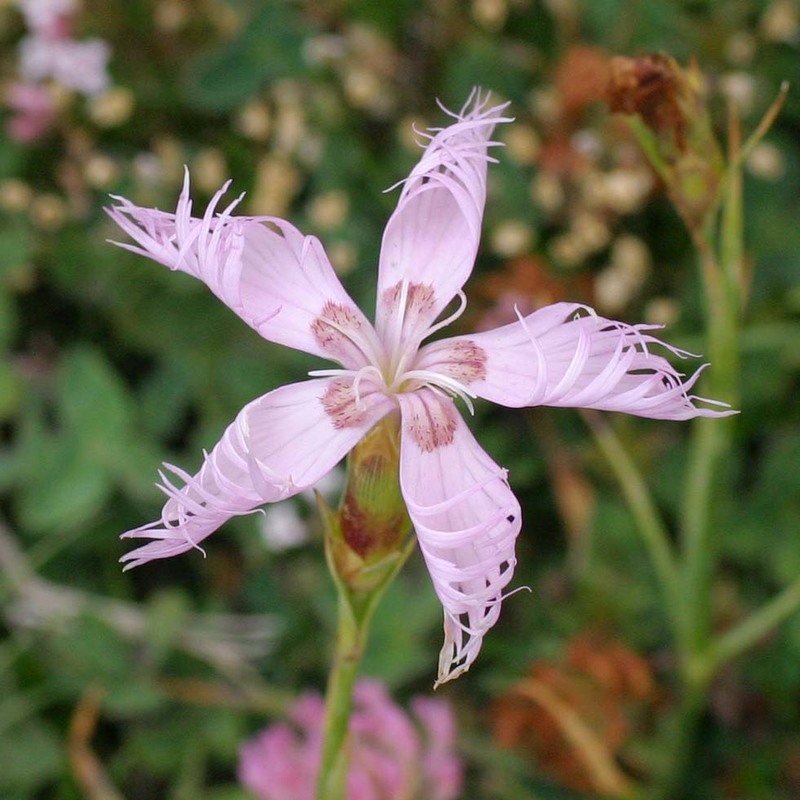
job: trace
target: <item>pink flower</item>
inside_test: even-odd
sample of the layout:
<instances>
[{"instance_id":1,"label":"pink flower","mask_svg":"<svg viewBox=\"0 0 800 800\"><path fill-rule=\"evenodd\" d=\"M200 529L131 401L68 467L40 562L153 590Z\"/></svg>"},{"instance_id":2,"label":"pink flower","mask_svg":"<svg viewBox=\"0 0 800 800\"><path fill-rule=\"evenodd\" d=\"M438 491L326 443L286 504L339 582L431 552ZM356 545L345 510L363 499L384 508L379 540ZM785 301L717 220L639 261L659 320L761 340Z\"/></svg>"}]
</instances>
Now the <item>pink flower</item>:
<instances>
[{"instance_id":1,"label":"pink flower","mask_svg":"<svg viewBox=\"0 0 800 800\"><path fill-rule=\"evenodd\" d=\"M58 112L57 103L52 92L45 86L39 84L13 83L7 88L5 102L13 114L7 122L7 131L10 138L15 141L27 143L36 141L46 135L56 120Z\"/></svg>"},{"instance_id":2,"label":"pink flower","mask_svg":"<svg viewBox=\"0 0 800 800\"><path fill-rule=\"evenodd\" d=\"M168 497L160 519L122 535L153 540L123 557L129 567L194 549L226 520L307 489L333 468L379 419L389 414L401 415L400 486L436 591L443 605L445 640L439 663L439 683L465 672L476 658L483 637L498 618L504 591L513 574L515 541L521 526L520 508L502 469L479 446L456 408L455 397L469 407L476 396L512 407L540 405L585 407L674 420L730 414L697 404L723 405L689 395L700 370L686 380L654 348L659 344L678 357L688 355L659 341L650 332L654 326L632 326L599 317L588 307L569 303L551 305L494 330L422 344L463 312L466 301L461 289L472 271L479 243L492 132L497 123L508 122L503 105L491 107L476 91L450 126L423 134L428 141L419 163L404 182L398 205L384 232L378 272L376 320L373 326L343 289L319 241L278 218L233 216L238 200L216 211L228 183L216 194L202 218L191 217L188 175L175 214L137 207L121 197L108 214L137 244L120 246L197 277L264 338L338 362L341 367L311 372L312 379L279 388L249 403L236 417L195 475L168 464L160 487ZM436 322L455 297L458 310Z\"/></svg>"},{"instance_id":3,"label":"pink flower","mask_svg":"<svg viewBox=\"0 0 800 800\"><path fill-rule=\"evenodd\" d=\"M18 0L18 6L24 17L27 27L38 34L52 38L63 38L69 35L70 17L78 11L78 4L76 0Z\"/></svg>"},{"instance_id":4,"label":"pink flower","mask_svg":"<svg viewBox=\"0 0 800 800\"><path fill-rule=\"evenodd\" d=\"M455 754L455 722L449 706L443 701L420 697L412 699L417 725L392 701L382 684L372 679L360 679L354 691L354 709L349 723L351 760L347 790L348 800L455 800L462 787L463 766ZM288 723L273 724L244 744L240 750L239 779L243 786L262 800L315 800L315 786L321 760L324 701L318 694L307 694L300 698L290 712Z\"/></svg>"},{"instance_id":5,"label":"pink flower","mask_svg":"<svg viewBox=\"0 0 800 800\"><path fill-rule=\"evenodd\" d=\"M51 78L66 87L90 96L97 94L107 88L110 83L107 67L111 49L105 41L98 39L79 41L68 39L54 39L35 35L26 37L20 43L20 73L27 81L39 81Z\"/></svg>"}]
</instances>

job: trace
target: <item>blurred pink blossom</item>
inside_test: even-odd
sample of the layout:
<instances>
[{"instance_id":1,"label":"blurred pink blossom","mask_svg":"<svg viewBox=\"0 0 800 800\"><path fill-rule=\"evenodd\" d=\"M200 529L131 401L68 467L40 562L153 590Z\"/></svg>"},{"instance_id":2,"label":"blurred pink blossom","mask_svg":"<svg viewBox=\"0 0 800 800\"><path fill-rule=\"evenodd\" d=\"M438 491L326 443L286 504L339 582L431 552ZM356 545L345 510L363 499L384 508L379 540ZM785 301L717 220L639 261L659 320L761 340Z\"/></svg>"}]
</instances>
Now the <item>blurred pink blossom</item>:
<instances>
[{"instance_id":1,"label":"blurred pink blossom","mask_svg":"<svg viewBox=\"0 0 800 800\"><path fill-rule=\"evenodd\" d=\"M110 82L107 68L110 52L108 44L100 39L92 39L80 41L69 39L54 39L35 35L27 37L20 42L20 57L19 68L21 76L28 81L40 81L51 79L66 87L89 96L96 94L106 89Z\"/></svg>"},{"instance_id":2,"label":"blurred pink blossom","mask_svg":"<svg viewBox=\"0 0 800 800\"><path fill-rule=\"evenodd\" d=\"M12 113L5 127L9 137L20 142L30 143L42 138L57 122L62 104L57 105L55 100L59 87L90 97L99 94L108 88L111 82L108 70L110 46L99 38L76 40L72 35L74 16L79 9L77 0L18 0L17 4L29 33L19 41L17 70L19 78L5 93L5 104Z\"/></svg>"},{"instance_id":3,"label":"blurred pink blossom","mask_svg":"<svg viewBox=\"0 0 800 800\"><path fill-rule=\"evenodd\" d=\"M5 103L13 114L7 122L7 133L12 140L24 143L29 143L37 140L44 136L57 118L57 105L52 92L45 86L34 83L15 83L6 88Z\"/></svg>"},{"instance_id":4,"label":"blurred pink blossom","mask_svg":"<svg viewBox=\"0 0 800 800\"><path fill-rule=\"evenodd\" d=\"M78 10L78 0L18 0L18 6L25 20L27 28L38 35L53 38L63 38L69 35L71 24L71 18Z\"/></svg>"},{"instance_id":5,"label":"blurred pink blossom","mask_svg":"<svg viewBox=\"0 0 800 800\"><path fill-rule=\"evenodd\" d=\"M454 800L460 792L463 780L463 765L455 753L455 721L449 705L444 700L422 697L412 699L414 721L392 700L381 683L372 679L361 679L355 687L353 713L350 720L351 767L348 775L347 800ZM289 721L273 724L244 744L240 750L239 781L260 800L314 800L316 781L321 761L324 700L319 694L310 693L301 697L290 711Z\"/></svg>"}]
</instances>

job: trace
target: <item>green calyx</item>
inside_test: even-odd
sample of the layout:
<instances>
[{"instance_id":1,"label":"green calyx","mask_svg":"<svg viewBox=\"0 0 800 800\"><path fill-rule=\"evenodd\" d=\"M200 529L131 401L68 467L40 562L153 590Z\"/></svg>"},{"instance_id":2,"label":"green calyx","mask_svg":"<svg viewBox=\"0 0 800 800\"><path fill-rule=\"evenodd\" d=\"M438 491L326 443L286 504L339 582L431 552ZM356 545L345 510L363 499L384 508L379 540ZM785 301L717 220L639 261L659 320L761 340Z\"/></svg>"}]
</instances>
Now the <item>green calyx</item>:
<instances>
[{"instance_id":1,"label":"green calyx","mask_svg":"<svg viewBox=\"0 0 800 800\"><path fill-rule=\"evenodd\" d=\"M405 558L406 545L411 526L399 484L399 420L396 415L390 415L370 430L351 452L348 458L347 480L340 507L334 512L318 497L323 519L331 564L338 577L349 589L360 592L369 591L384 580L386 570L392 571L399 557Z\"/></svg>"}]
</instances>

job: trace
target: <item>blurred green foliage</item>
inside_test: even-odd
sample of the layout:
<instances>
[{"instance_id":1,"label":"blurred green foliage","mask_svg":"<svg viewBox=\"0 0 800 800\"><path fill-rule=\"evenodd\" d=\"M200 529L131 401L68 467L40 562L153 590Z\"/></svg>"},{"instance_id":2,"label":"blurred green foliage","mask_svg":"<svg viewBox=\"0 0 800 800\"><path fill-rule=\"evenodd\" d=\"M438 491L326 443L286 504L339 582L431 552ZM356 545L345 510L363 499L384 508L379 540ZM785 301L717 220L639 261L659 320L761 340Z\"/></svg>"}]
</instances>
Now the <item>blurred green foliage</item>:
<instances>
[{"instance_id":1,"label":"blurred green foliage","mask_svg":"<svg viewBox=\"0 0 800 800\"><path fill-rule=\"evenodd\" d=\"M115 117L93 104L71 103L49 135L28 145L0 137L0 600L3 612L0 651L0 795L6 800L108 798L78 776L89 752L127 800L244 800L235 778L236 748L295 692L324 684L335 605L311 504L295 501L309 528L309 541L286 551L270 548L260 515L237 519L208 541L208 550L122 574L118 534L158 516L161 496L152 484L162 460L192 469L245 402L312 369L315 360L263 342L200 285L107 243L122 236L101 212L110 192L171 211L186 163L192 169L198 209L229 176L248 213L277 213L321 237L354 297L369 309L382 228L397 195L381 193L404 176L418 155L410 124L442 124L435 99L457 108L475 84L509 100L516 124L490 173L484 240L465 326L477 323L504 295L599 302L597 286L621 237L634 235L649 255L645 276L610 316L671 320L669 340L702 352L698 286L690 243L655 182L630 206L611 205L591 192L616 170L643 169L632 143L598 97L567 106L591 81L569 57L664 50L683 63L694 56L707 77L724 133L724 96L737 98L745 129L753 128L785 79L794 85L774 130L748 165L745 216L752 280L746 329L738 449L730 465L739 492L721 503L717 544L724 556L714 623L724 628L796 576L800 563L800 224L800 13L794 3L775 0L552 2L509 0L375 2L215 0L86 0L78 28L111 43L114 87L106 102L129 109ZM469 772L469 800L576 797L566 776L553 775L531 752L514 760L491 745L490 702L538 661L557 660L580 631L599 631L649 660L658 691L651 718L618 753L621 766L641 779L657 761L660 726L671 702L664 621L630 516L577 413L513 413L481 406L472 422L486 448L509 472L526 513L515 585L532 588L510 597L471 674L441 691L458 709ZM799 680L800 618L723 675L704 723L693 798L790 798L800 796ZM413 559L379 611L366 669L404 696L431 686L440 639L441 614L420 559ZM622 418L614 423L650 479L666 519L676 518L686 451L684 427ZM13 3L0 4L0 67L10 80L22 27ZM535 290L514 284L511 262L522 257ZM579 237L588 219L602 234L591 248ZM95 711L99 716L84 740L76 730Z\"/></svg>"}]
</instances>

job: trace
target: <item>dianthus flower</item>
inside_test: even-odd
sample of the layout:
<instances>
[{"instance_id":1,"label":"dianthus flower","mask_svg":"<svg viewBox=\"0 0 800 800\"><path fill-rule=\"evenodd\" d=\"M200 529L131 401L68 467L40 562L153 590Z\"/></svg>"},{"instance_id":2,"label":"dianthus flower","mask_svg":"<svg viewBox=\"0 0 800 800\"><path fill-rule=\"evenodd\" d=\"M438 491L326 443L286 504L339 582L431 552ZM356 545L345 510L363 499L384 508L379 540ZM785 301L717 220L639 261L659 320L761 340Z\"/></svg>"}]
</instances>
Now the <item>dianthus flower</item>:
<instances>
[{"instance_id":1,"label":"dianthus flower","mask_svg":"<svg viewBox=\"0 0 800 800\"><path fill-rule=\"evenodd\" d=\"M353 712L349 722L351 763L348 773L347 800L454 800L460 791L463 778L462 763L455 754L455 721L450 707L443 701L422 697L411 699L414 721L392 700L381 683L372 679L361 679L355 686ZM290 710L289 721L270 725L241 747L238 772L240 783L261 800L314 800L316 782L321 760L324 711L324 700L319 694L310 693L301 697Z\"/></svg>"},{"instance_id":2,"label":"dianthus flower","mask_svg":"<svg viewBox=\"0 0 800 800\"><path fill-rule=\"evenodd\" d=\"M443 611L445 640L439 663L439 683L467 670L479 652L482 638L499 617L501 601L515 564L515 541L521 527L520 507L501 469L475 440L453 401L459 397L470 410L476 396L510 407L546 405L603 409L668 420L734 413L705 407L718 404L689 394L700 370L686 380L654 349L658 344L680 358L687 355L652 336L654 326L630 325L605 319L578 303L549 305L495 330L422 343L459 316L467 303L461 288L472 271L479 243L494 126L509 121L504 105L492 106L476 92L449 126L422 134L427 141L420 161L404 181L397 206L384 231L379 263L375 325L366 318L342 287L319 241L278 218L233 216L238 200L216 211L228 183L214 197L202 218L192 217L188 173L175 214L141 208L122 198L108 213L137 243L121 246L201 279L221 300L266 339L338 362L339 368L313 371L311 379L277 388L245 406L194 475L172 465L166 467L183 485L163 473L160 487L168 497L159 520L127 532L124 537L153 539L123 557L130 567L191 550L233 515L245 514L310 487L336 465L378 421L388 415L400 415L399 481L403 497ZM438 319L456 297L459 307L442 321Z\"/></svg>"}]
</instances>

